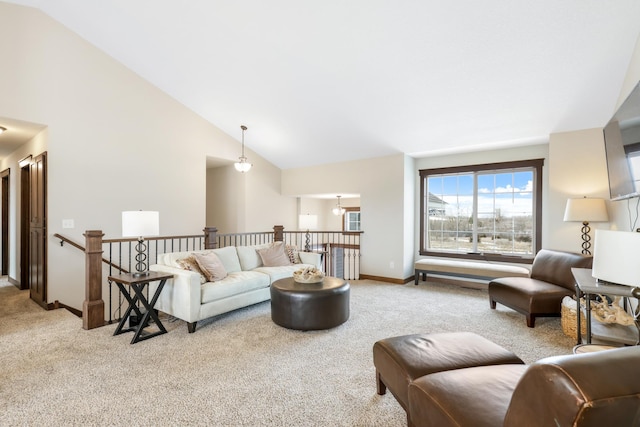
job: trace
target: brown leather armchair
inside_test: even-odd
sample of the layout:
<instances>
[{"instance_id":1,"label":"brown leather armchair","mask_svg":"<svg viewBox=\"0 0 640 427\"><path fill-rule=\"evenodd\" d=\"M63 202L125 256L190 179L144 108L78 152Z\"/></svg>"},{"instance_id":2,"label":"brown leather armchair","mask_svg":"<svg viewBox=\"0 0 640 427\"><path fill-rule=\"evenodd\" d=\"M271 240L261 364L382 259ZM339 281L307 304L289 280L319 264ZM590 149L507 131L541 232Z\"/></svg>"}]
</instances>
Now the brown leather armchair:
<instances>
[{"instance_id":1,"label":"brown leather armchair","mask_svg":"<svg viewBox=\"0 0 640 427\"><path fill-rule=\"evenodd\" d=\"M629 347L577 355L557 356L543 359L529 366L514 364L472 367L433 373L419 378L411 382L408 389L410 424L416 427L431 426L476 426L534 427L553 426L596 427L609 426L640 426L640 346Z\"/></svg>"},{"instance_id":2,"label":"brown leather armchair","mask_svg":"<svg viewBox=\"0 0 640 427\"><path fill-rule=\"evenodd\" d=\"M541 249L534 259L530 277L505 277L492 280L488 286L491 309L496 309L496 303L500 303L525 315L527 326L534 328L536 317L560 317L562 299L566 296L575 294L575 282L570 268L591 268L593 258L581 254L545 249Z\"/></svg>"}]
</instances>

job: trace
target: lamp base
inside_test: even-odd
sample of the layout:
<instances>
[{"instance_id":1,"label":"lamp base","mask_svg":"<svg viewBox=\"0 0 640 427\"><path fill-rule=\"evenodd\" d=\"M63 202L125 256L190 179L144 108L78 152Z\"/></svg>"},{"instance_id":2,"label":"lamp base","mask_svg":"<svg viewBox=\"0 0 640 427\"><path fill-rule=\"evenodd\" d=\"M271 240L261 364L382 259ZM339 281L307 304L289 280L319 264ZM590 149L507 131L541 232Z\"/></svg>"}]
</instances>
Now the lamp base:
<instances>
[{"instance_id":1,"label":"lamp base","mask_svg":"<svg viewBox=\"0 0 640 427\"><path fill-rule=\"evenodd\" d=\"M591 238L589 234L590 230L590 228L589 223L585 221L581 230L582 234L582 254L589 255L591 255L590 249L591 247Z\"/></svg>"},{"instance_id":2,"label":"lamp base","mask_svg":"<svg viewBox=\"0 0 640 427\"><path fill-rule=\"evenodd\" d=\"M141 272L134 272L133 271L132 276L136 278L148 276L149 275L149 271L145 271Z\"/></svg>"}]
</instances>

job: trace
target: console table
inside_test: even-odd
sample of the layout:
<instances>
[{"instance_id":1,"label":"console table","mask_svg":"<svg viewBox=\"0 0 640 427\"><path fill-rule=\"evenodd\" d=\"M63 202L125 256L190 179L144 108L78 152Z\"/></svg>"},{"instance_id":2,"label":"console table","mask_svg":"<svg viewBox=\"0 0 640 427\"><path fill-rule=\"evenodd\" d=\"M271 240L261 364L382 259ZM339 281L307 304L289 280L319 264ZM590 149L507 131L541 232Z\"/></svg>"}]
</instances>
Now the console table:
<instances>
[{"instance_id":1,"label":"console table","mask_svg":"<svg viewBox=\"0 0 640 427\"><path fill-rule=\"evenodd\" d=\"M153 308L167 279L172 278L173 274L169 274L154 272L150 272L143 276L135 276L130 273L125 273L109 276L108 279L116 283L122 294L128 301L129 305L119 323L113 335L117 335L127 332L134 332L134 336L131 341L132 344L167 332L165 328L159 319L157 313ZM154 281L160 282L149 302L143 291L144 288ZM129 320L132 310L136 313L141 322L135 327L130 327L124 328L125 324ZM148 333L144 332L144 328L148 326L152 318L159 330L155 332ZM134 292L133 298L129 293L125 286L129 286ZM146 311L143 314L138 306L139 301Z\"/></svg>"},{"instance_id":2,"label":"console table","mask_svg":"<svg viewBox=\"0 0 640 427\"><path fill-rule=\"evenodd\" d=\"M571 270L575 280L577 303L577 345L582 344L581 329L581 315L580 298L584 296L587 306L585 315L586 325L586 343L591 345L592 334L607 341L617 342L630 345L636 345L640 344L640 308L638 298L640 294L640 289L634 287L599 281L592 276L592 270L584 268L572 268ZM631 305L631 299L636 299L636 308L633 314L635 321L635 325L626 326L617 324L611 324L607 325L596 322L592 324L591 317L591 311L589 305L590 299L597 294L601 295L618 296L622 296L626 308Z\"/></svg>"}]
</instances>

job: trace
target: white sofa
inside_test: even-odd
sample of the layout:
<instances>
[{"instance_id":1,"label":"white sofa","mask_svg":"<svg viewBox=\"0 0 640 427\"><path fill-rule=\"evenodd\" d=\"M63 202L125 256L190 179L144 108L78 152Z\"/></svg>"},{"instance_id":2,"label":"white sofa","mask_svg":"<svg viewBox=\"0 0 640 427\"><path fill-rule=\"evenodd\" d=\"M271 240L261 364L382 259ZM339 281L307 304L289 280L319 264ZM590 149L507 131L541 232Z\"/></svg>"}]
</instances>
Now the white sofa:
<instances>
[{"instance_id":1,"label":"white sofa","mask_svg":"<svg viewBox=\"0 0 640 427\"><path fill-rule=\"evenodd\" d=\"M321 255L313 252L299 252L300 263L282 266L265 267L257 250L267 248L272 244L250 246L226 247L209 250L167 253L158 255L157 264L151 265L149 270L175 275L172 279L167 280L154 308L187 322L189 334L195 332L197 322L204 319L268 300L270 299L270 286L272 282L287 277L292 277L294 271L309 266L321 269ZM223 280L202 283L199 272L189 271L181 268L177 261L188 257L194 253L214 252L223 264L228 274ZM150 292L154 293L158 282L150 284Z\"/></svg>"}]
</instances>

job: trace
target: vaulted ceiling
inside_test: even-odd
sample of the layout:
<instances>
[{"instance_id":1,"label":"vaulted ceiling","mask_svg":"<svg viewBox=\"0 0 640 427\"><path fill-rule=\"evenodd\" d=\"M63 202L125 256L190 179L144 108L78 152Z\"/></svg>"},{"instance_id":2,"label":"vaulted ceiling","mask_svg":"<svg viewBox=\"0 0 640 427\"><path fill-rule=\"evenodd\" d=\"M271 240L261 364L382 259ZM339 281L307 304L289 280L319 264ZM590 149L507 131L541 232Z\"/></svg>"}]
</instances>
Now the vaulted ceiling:
<instances>
[{"instance_id":1,"label":"vaulted ceiling","mask_svg":"<svg viewBox=\"0 0 640 427\"><path fill-rule=\"evenodd\" d=\"M236 0L120 0L98 1L74 0L13 0L9 2L35 7L52 17L239 141L242 125L246 125L245 145L282 169L404 153L415 157L546 142L550 133L604 126L613 113L640 29L640 0L553 0L459 0L443 1L421 0Z\"/></svg>"}]
</instances>

